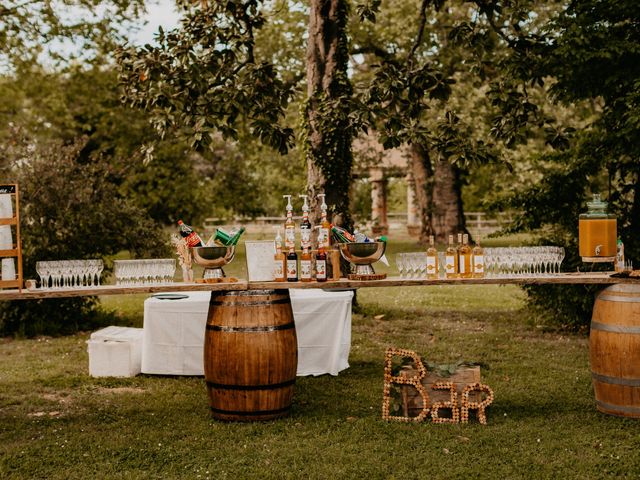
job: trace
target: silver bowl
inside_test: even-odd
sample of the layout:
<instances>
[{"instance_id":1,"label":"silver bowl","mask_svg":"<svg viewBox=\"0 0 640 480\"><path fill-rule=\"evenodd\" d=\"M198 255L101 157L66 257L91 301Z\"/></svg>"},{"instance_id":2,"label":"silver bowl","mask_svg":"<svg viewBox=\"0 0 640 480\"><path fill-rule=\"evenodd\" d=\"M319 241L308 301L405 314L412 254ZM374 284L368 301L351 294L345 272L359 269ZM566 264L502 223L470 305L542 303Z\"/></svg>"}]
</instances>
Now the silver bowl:
<instances>
[{"instance_id":1,"label":"silver bowl","mask_svg":"<svg viewBox=\"0 0 640 480\"><path fill-rule=\"evenodd\" d=\"M355 265L355 273L361 275L376 274L371 264L379 260L385 252L386 246L386 242L355 242L351 243L342 243L338 244L339 250L344 259Z\"/></svg>"},{"instance_id":2,"label":"silver bowl","mask_svg":"<svg viewBox=\"0 0 640 480\"><path fill-rule=\"evenodd\" d=\"M191 248L193 259L195 263L205 268L204 274L204 278L221 278L225 276L221 267L228 264L233 260L235 253L235 246L230 246L226 247L220 246L204 246L200 247L195 247Z\"/></svg>"}]
</instances>

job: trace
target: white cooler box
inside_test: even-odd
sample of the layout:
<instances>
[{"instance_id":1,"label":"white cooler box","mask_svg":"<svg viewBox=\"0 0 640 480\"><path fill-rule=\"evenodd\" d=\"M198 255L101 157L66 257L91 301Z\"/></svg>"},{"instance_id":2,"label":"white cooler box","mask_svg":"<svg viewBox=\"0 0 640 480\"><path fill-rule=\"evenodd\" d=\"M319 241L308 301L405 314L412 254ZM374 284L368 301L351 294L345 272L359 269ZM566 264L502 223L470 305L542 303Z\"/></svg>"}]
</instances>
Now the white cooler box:
<instances>
[{"instance_id":1,"label":"white cooler box","mask_svg":"<svg viewBox=\"0 0 640 480\"><path fill-rule=\"evenodd\" d=\"M133 377L141 372L143 329L126 327L111 326L92 333L88 341L89 365L89 374L94 377Z\"/></svg>"}]
</instances>

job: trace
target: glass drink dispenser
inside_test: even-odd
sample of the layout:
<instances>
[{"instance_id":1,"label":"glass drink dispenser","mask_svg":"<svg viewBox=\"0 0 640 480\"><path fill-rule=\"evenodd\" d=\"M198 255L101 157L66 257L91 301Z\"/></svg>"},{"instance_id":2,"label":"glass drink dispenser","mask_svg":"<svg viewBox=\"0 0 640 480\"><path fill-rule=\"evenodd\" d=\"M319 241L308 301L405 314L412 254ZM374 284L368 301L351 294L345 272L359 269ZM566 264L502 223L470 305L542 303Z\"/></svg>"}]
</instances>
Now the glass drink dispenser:
<instances>
[{"instance_id":1,"label":"glass drink dispenser","mask_svg":"<svg viewBox=\"0 0 640 480\"><path fill-rule=\"evenodd\" d=\"M617 224L616 216L607 213L607 203L602 201L599 194L593 194L593 202L587 202L588 212L584 213L579 216L579 253L584 262L614 262L616 256Z\"/></svg>"}]
</instances>

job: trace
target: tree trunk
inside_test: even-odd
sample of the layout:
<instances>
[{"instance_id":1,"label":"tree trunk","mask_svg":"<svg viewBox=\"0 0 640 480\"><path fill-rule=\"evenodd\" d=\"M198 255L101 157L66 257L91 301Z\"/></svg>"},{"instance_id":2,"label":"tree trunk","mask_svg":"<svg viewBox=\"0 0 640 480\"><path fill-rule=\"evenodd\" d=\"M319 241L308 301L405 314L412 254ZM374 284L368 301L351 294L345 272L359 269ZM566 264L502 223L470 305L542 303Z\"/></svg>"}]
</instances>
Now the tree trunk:
<instances>
[{"instance_id":1,"label":"tree trunk","mask_svg":"<svg viewBox=\"0 0 640 480\"><path fill-rule=\"evenodd\" d=\"M428 152L423 146L412 144L410 149L409 164L409 168L413 181L417 216L420 223L420 229L419 240L421 244L426 244L430 235L435 235L434 226L432 222L432 200L434 175Z\"/></svg>"},{"instance_id":2,"label":"tree trunk","mask_svg":"<svg viewBox=\"0 0 640 480\"><path fill-rule=\"evenodd\" d=\"M311 210L310 215L312 222L316 223L319 216L319 203L316 197L317 193L325 193L331 222L351 229L352 221L349 212L349 189L351 182L352 157L351 146L353 134L349 126L348 113L352 89L347 75L348 47L346 32L346 24L348 16L348 2L344 0L312 0L310 5L309 36L307 51L307 69L308 101L306 112L307 136L307 179Z\"/></svg>"},{"instance_id":3,"label":"tree trunk","mask_svg":"<svg viewBox=\"0 0 640 480\"><path fill-rule=\"evenodd\" d=\"M446 160L437 160L432 164L427 149L420 145L411 145L410 169L414 182L418 215L421 221L420 243L426 244L430 235L434 235L437 242L446 243L448 234L467 233L462 205L460 173L459 169Z\"/></svg>"}]
</instances>

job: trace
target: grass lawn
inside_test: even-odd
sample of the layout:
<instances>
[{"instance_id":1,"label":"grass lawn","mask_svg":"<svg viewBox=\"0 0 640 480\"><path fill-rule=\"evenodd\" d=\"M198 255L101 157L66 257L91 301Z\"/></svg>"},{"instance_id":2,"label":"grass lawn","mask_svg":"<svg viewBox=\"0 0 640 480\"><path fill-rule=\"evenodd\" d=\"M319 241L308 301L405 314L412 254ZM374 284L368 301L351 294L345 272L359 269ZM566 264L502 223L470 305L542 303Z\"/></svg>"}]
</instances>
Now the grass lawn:
<instances>
[{"instance_id":1,"label":"grass lawn","mask_svg":"<svg viewBox=\"0 0 640 480\"><path fill-rule=\"evenodd\" d=\"M350 368L338 376L299 377L291 415L285 419L263 423L222 423L210 419L203 377L140 376L124 379L88 377L87 333L56 339L0 340L0 478L84 479L89 478L277 478L509 478L637 478L640 474L640 422L603 415L596 412L588 362L588 340L582 336L547 332L535 326L524 306L522 292L515 286L480 285L371 289L358 291L359 313L354 314ZM449 363L462 359L481 363L483 380L495 391L495 401L488 411L488 426L478 425L474 415L468 425L403 424L381 420L384 350L389 346L414 349L432 362ZM123 324L141 325L143 295L103 298L104 303L122 314ZM410 250L415 247L406 244L400 248Z\"/></svg>"}]
</instances>

